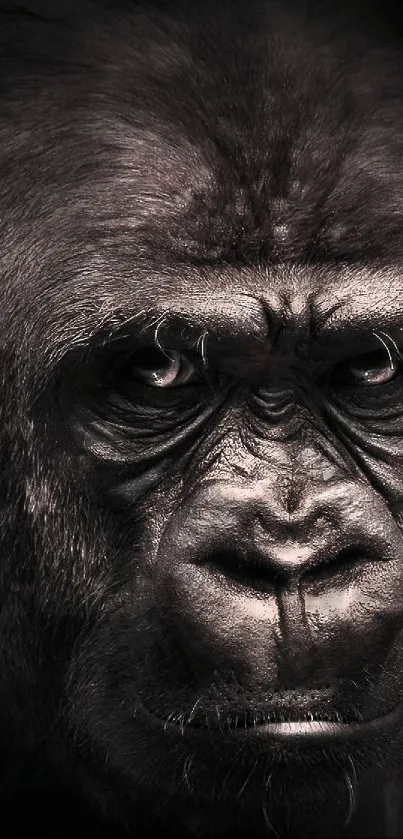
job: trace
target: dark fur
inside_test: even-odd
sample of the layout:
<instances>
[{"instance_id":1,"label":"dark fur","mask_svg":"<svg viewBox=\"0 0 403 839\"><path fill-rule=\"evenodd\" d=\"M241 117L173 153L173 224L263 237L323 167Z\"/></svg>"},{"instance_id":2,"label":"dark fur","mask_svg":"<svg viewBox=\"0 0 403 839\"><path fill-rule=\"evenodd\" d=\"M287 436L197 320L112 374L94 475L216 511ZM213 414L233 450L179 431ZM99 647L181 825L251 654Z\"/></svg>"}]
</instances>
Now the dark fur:
<instances>
[{"instance_id":1,"label":"dark fur","mask_svg":"<svg viewBox=\"0 0 403 839\"><path fill-rule=\"evenodd\" d=\"M0 832L3 837L29 836L24 820L38 836L116 836L126 823L132 837L164 832L233 834L239 824L231 803L217 803L207 818L204 807L183 804L183 816L176 822L177 801L186 798L172 752L172 791L156 792L150 780L158 771L158 759L148 755L148 743L139 742L137 756L114 729L116 710L128 700L118 678L126 660L132 664L136 633L122 618L129 600L134 573L133 546L141 546L148 509L141 498L135 512L104 502L109 473L131 474L110 443L106 467L87 451L78 431L82 398L93 357L123 340L140 316L152 319L154 298L166 287L167 300L179 281L191 291L193 277L209 271L255 269L269 264L319 266L325 286L337 264L401 268L403 249L401 206L403 190L403 61L400 18L394 7L346 4L291 3L232 0L167 3L38 2L0 4L0 413L1 417L0 718L4 751ZM367 782L367 797L349 829L353 836L402 833L399 775L389 770ZM108 738L115 738L120 764L108 770ZM248 835L252 824L250 812L238 830ZM151 616L137 605L139 625ZM139 802L131 787L133 777L141 789ZM318 821L318 836L333 829ZM130 784L119 768L130 764ZM263 824L260 808L253 830Z\"/></svg>"}]
</instances>

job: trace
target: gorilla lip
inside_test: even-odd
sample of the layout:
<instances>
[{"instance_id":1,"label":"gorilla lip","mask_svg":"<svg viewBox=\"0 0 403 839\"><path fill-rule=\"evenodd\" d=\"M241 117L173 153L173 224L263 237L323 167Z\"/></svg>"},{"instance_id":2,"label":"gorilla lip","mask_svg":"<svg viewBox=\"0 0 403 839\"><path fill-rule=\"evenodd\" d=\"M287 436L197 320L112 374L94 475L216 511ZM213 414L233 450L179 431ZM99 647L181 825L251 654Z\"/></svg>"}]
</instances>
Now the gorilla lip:
<instances>
[{"instance_id":1,"label":"gorilla lip","mask_svg":"<svg viewBox=\"0 0 403 839\"><path fill-rule=\"evenodd\" d=\"M301 741L305 744L310 741L323 743L328 742L333 744L347 740L351 742L363 738L367 739L372 736L379 736L390 731L400 721L402 710L400 705L387 715L360 722L337 722L325 720L268 722L247 728L240 729L233 731L236 737L249 739L266 738L278 742L291 743Z\"/></svg>"},{"instance_id":2,"label":"gorilla lip","mask_svg":"<svg viewBox=\"0 0 403 839\"><path fill-rule=\"evenodd\" d=\"M351 722L331 721L325 719L307 720L289 720L265 722L242 727L223 727L219 729L206 726L197 726L189 724L183 726L171 721L165 721L141 705L141 710L148 720L156 725L163 727L164 731L182 736L189 733L192 737L202 738L213 733L215 737L219 731L223 739L241 742L260 741L281 745L334 745L345 742L353 743L362 739L366 740L390 734L401 722L403 710L401 703L395 709L387 714L367 720Z\"/></svg>"}]
</instances>

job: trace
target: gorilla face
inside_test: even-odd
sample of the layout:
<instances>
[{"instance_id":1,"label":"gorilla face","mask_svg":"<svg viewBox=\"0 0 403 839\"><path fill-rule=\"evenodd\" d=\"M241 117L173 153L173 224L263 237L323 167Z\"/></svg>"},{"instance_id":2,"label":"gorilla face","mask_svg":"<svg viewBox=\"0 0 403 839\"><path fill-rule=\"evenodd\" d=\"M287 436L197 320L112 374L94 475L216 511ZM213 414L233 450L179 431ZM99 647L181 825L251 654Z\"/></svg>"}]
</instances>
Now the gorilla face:
<instances>
[{"instance_id":1,"label":"gorilla face","mask_svg":"<svg viewBox=\"0 0 403 839\"><path fill-rule=\"evenodd\" d=\"M217 3L119 5L120 12L86 6L56 14L55 9L3 14L0 147L2 471L1 670L7 705L0 713L9 748L39 751L52 766L63 767L99 812L133 825L169 823L187 835L222 835L229 826L267 835L271 822L309 812L312 804L339 809L342 822L361 771L394 764L403 720L403 565L402 560L403 434L402 173L403 130L402 65L399 36L379 15L356 28L355 11L329 8L325 17L258 0L248 3Z\"/></svg>"}]
</instances>

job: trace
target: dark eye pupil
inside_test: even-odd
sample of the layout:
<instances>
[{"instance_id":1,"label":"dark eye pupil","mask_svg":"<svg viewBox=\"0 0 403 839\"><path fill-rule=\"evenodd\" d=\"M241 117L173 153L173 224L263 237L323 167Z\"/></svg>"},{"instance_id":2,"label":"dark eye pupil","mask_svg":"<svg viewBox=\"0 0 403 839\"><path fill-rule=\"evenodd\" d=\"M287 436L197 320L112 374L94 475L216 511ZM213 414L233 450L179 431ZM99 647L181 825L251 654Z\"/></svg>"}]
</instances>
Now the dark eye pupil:
<instances>
[{"instance_id":1,"label":"dark eye pupil","mask_svg":"<svg viewBox=\"0 0 403 839\"><path fill-rule=\"evenodd\" d=\"M165 353L157 348L150 348L148 349L140 350L135 357L132 369L133 374L136 378L153 387L168 387L173 385L180 374L181 368L181 354L174 351Z\"/></svg>"},{"instance_id":2,"label":"dark eye pupil","mask_svg":"<svg viewBox=\"0 0 403 839\"><path fill-rule=\"evenodd\" d=\"M188 384L197 378L194 364L183 354L175 350L162 350L155 347L142 349L137 352L133 360L131 367L131 375L137 380L151 387L158 388L170 388Z\"/></svg>"}]
</instances>

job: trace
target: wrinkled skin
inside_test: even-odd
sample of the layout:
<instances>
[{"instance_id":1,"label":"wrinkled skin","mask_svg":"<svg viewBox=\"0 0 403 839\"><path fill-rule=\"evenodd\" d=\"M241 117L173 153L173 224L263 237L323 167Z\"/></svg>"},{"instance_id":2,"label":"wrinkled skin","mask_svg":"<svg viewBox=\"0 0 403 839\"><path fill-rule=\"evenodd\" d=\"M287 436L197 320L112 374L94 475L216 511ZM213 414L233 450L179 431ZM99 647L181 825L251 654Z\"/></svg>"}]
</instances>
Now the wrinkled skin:
<instances>
[{"instance_id":1,"label":"wrinkled skin","mask_svg":"<svg viewBox=\"0 0 403 839\"><path fill-rule=\"evenodd\" d=\"M402 26L387 5L331 4L227 0L165 3L43 3L0 4L0 262L1 562L0 660L2 755L1 836L48 836L402 836L403 624L403 279L403 80Z\"/></svg>"}]
</instances>

